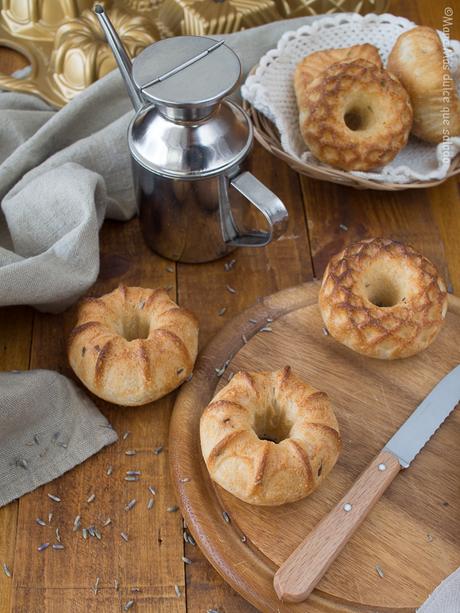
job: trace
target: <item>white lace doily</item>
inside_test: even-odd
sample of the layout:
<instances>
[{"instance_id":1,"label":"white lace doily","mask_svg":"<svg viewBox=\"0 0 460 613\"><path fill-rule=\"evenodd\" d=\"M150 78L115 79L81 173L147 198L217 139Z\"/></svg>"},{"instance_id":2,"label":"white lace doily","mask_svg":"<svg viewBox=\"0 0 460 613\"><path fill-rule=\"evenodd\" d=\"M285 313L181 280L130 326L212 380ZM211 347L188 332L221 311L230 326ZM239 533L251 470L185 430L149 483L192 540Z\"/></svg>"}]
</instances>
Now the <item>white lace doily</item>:
<instances>
[{"instance_id":1,"label":"white lace doily","mask_svg":"<svg viewBox=\"0 0 460 613\"><path fill-rule=\"evenodd\" d=\"M274 122L280 134L282 146L286 152L302 161L324 167L307 149L299 131L298 112L293 84L293 74L298 61L312 52L332 48L341 48L364 43L376 45L385 66L389 54L396 40L402 32L412 29L416 24L404 18L386 14L382 15L370 14L365 16L347 14L325 17L294 31L286 32L279 41L277 46L262 57L254 75L250 75L242 87L242 96L258 110ZM404 183L440 179L446 176L451 160L460 150L460 137L453 137L436 147L411 136L409 142L390 164L372 172L355 171L350 174L384 182ZM448 39L443 33L439 32L457 88L460 94L460 42Z\"/></svg>"}]
</instances>

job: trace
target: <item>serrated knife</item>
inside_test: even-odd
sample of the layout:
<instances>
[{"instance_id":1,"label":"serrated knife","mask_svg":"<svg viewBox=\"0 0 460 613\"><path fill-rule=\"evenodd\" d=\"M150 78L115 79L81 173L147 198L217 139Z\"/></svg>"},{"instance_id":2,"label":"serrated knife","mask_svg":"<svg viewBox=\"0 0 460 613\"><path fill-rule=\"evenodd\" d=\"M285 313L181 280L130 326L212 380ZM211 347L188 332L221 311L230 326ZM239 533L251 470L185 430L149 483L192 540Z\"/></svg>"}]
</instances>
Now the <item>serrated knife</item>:
<instances>
[{"instance_id":1,"label":"serrated knife","mask_svg":"<svg viewBox=\"0 0 460 613\"><path fill-rule=\"evenodd\" d=\"M274 588L279 598L284 601L300 602L306 599L367 515L402 468L407 468L415 457L460 401L460 364L442 379L403 424L360 476L348 492L340 501L319 523L298 547L279 568L274 577Z\"/></svg>"}]
</instances>

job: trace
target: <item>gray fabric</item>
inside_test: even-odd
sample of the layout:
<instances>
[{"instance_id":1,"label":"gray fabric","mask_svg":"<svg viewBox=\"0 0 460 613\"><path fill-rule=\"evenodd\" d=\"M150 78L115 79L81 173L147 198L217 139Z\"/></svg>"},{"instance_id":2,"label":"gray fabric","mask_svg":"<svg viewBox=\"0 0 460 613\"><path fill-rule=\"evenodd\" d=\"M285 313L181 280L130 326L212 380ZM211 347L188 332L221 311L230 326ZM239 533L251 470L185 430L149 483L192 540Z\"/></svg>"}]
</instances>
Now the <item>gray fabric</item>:
<instances>
[{"instance_id":1,"label":"gray fabric","mask_svg":"<svg viewBox=\"0 0 460 613\"><path fill-rule=\"evenodd\" d=\"M460 568L459 568L446 578L435 590L423 605L418 609L418 613L460 613Z\"/></svg>"},{"instance_id":2,"label":"gray fabric","mask_svg":"<svg viewBox=\"0 0 460 613\"><path fill-rule=\"evenodd\" d=\"M0 220L0 305L29 304L43 311L58 312L68 307L94 283L99 269L98 231L105 217L126 221L136 213L126 135L128 124L133 114L127 93L118 71L114 71L90 87L62 109L57 112L34 96L7 92L0 95L0 196L2 213ZM278 22L225 37L241 58L245 74L269 48L275 45L282 33L308 22L309 17L290 21Z\"/></svg>"},{"instance_id":3,"label":"gray fabric","mask_svg":"<svg viewBox=\"0 0 460 613\"><path fill-rule=\"evenodd\" d=\"M26 372L17 371L0 373L0 507L37 487L54 479L83 461L103 447L116 441L118 436L97 408L73 382L56 372L45 370L35 370ZM50 487L49 492L55 495L59 493Z\"/></svg>"}]
</instances>

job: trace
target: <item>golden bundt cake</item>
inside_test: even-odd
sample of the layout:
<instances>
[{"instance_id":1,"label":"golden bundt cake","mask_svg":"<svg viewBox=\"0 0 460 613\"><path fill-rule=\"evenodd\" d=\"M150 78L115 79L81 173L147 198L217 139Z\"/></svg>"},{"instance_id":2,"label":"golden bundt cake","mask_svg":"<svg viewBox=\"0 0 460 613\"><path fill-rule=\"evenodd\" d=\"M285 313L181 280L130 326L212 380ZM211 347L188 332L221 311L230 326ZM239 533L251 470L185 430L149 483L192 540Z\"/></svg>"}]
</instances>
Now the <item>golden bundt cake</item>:
<instances>
[{"instance_id":1,"label":"golden bundt cake","mask_svg":"<svg viewBox=\"0 0 460 613\"><path fill-rule=\"evenodd\" d=\"M336 462L340 449L340 436L337 422L327 395L310 386L292 373L288 366L282 370L273 372L240 372L215 396L203 412L200 423L201 448L211 478L230 493L249 503L257 505L279 505L301 499L311 493L326 477Z\"/></svg>"},{"instance_id":2,"label":"golden bundt cake","mask_svg":"<svg viewBox=\"0 0 460 613\"><path fill-rule=\"evenodd\" d=\"M424 140L433 143L440 143L444 137L456 136L460 135L460 103L440 38L437 32L433 28L419 26L412 29L400 35L391 51L388 61L388 69L398 78L409 93L414 115L412 131L415 135Z\"/></svg>"},{"instance_id":3,"label":"golden bundt cake","mask_svg":"<svg viewBox=\"0 0 460 613\"><path fill-rule=\"evenodd\" d=\"M311 83L316 78L334 63L350 62L359 59L364 59L382 68L382 62L378 51L375 46L366 43L345 48L330 49L314 52L305 57L297 64L294 76L294 87L299 107L301 105L302 97L305 90Z\"/></svg>"},{"instance_id":4,"label":"golden bundt cake","mask_svg":"<svg viewBox=\"0 0 460 613\"><path fill-rule=\"evenodd\" d=\"M334 338L357 352L374 358L391 359L411 356L426 348L433 341L440 329L447 311L447 299L446 286L432 263L410 247L388 239L372 238L351 244L331 259L325 271L319 295L319 304L325 327Z\"/></svg>"},{"instance_id":5,"label":"golden bundt cake","mask_svg":"<svg viewBox=\"0 0 460 613\"><path fill-rule=\"evenodd\" d=\"M79 306L76 325L70 334L68 346L68 356L71 367L88 389L101 398L116 404L132 406L145 404L161 397L178 387L192 372L197 353L198 341L198 326L195 316L173 302L163 288L153 289L120 286L110 293L98 298L85 298Z\"/></svg>"},{"instance_id":6,"label":"golden bundt cake","mask_svg":"<svg viewBox=\"0 0 460 613\"><path fill-rule=\"evenodd\" d=\"M359 59L354 61L333 64L306 88L299 107L300 115L300 130L306 144L310 150L320 161L341 169L366 171L383 166L391 161L406 144L412 123L412 112L408 94L397 79L384 69L366 60Z\"/></svg>"}]
</instances>

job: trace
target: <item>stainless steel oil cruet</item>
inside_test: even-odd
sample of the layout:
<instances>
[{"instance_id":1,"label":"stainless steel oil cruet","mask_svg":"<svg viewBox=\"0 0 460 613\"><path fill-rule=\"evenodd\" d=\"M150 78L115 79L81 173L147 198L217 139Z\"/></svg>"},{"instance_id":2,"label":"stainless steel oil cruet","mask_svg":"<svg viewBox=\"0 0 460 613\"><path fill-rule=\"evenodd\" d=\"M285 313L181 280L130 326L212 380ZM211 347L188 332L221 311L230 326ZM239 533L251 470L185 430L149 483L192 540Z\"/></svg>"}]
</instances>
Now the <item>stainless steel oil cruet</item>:
<instances>
[{"instance_id":1,"label":"stainless steel oil cruet","mask_svg":"<svg viewBox=\"0 0 460 613\"><path fill-rule=\"evenodd\" d=\"M149 46L131 62L102 6L96 5L95 10L123 77L136 112L128 130L128 142L132 158L133 174L142 232L147 243L154 251L170 259L185 262L204 262L218 258L238 247L264 246L281 235L286 228L288 213L280 199L249 172L245 171L245 162L253 142L253 130L248 117L241 107L226 98L235 88L241 76L241 66L238 57L224 42L201 36L181 36L160 41ZM267 230L240 231L233 212L246 209L246 201L250 202L263 214L268 226Z\"/></svg>"}]
</instances>

